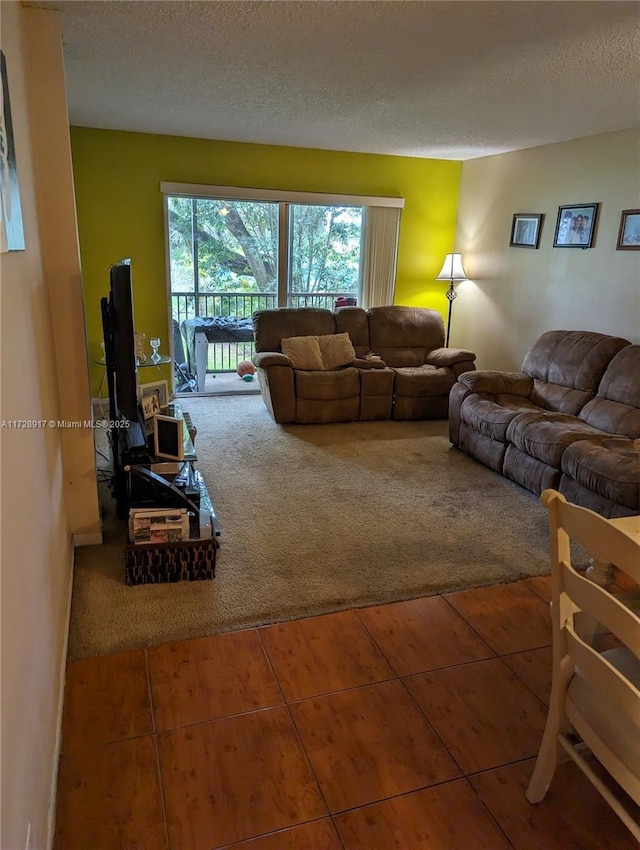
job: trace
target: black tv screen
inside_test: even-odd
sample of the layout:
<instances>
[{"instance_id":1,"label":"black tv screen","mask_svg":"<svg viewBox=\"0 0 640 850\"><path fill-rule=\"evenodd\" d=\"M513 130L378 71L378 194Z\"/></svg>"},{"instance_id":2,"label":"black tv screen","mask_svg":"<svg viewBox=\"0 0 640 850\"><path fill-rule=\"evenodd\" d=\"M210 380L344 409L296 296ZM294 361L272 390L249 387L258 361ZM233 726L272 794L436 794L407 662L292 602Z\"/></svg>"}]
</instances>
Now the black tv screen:
<instances>
[{"instance_id":1,"label":"black tv screen","mask_svg":"<svg viewBox=\"0 0 640 850\"><path fill-rule=\"evenodd\" d=\"M110 305L114 371L115 375L115 393L118 413L128 420L137 422L139 417L137 389L137 375L136 368L133 307L130 260L124 260L110 267Z\"/></svg>"}]
</instances>

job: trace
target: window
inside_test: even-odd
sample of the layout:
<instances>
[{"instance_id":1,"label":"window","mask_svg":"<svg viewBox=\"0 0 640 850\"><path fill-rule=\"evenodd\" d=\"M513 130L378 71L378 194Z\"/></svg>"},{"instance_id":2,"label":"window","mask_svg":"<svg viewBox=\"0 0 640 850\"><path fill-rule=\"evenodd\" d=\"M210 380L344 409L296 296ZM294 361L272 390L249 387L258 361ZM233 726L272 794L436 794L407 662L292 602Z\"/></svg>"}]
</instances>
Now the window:
<instances>
[{"instance_id":1,"label":"window","mask_svg":"<svg viewBox=\"0 0 640 850\"><path fill-rule=\"evenodd\" d=\"M362 230L362 207L353 207L305 205L296 204L290 206L288 285L286 306L317 306L331 308L336 298L344 296L358 299L360 284L360 265Z\"/></svg>"},{"instance_id":2,"label":"window","mask_svg":"<svg viewBox=\"0 0 640 850\"><path fill-rule=\"evenodd\" d=\"M170 285L173 317L179 321L197 316L228 316L249 317L256 309L279 306L317 306L331 308L339 295L357 299L359 290L362 219L362 207L279 203L228 199L188 198L168 196ZM280 245L283 239L285 260L278 276L278 257L283 256ZM283 229L278 224L283 212L290 225Z\"/></svg>"},{"instance_id":3,"label":"window","mask_svg":"<svg viewBox=\"0 0 640 850\"><path fill-rule=\"evenodd\" d=\"M398 223L403 199L316 195L309 193L168 184L161 184L166 198L166 212L171 316L181 327L184 319L227 317L250 318L256 310L280 307L319 307L332 309L339 296L370 307L371 281L383 266L388 280L381 303L392 303ZM376 208L378 212L391 215L391 241L384 242L385 264L374 261L378 228L372 226ZM238 361L250 355L245 346L223 364L214 345L209 348L209 370L235 370Z\"/></svg>"},{"instance_id":4,"label":"window","mask_svg":"<svg viewBox=\"0 0 640 850\"><path fill-rule=\"evenodd\" d=\"M197 198L168 197L169 262L172 318L179 322L199 316L231 316L249 318L256 309L277 306L278 205L273 203Z\"/></svg>"}]
</instances>

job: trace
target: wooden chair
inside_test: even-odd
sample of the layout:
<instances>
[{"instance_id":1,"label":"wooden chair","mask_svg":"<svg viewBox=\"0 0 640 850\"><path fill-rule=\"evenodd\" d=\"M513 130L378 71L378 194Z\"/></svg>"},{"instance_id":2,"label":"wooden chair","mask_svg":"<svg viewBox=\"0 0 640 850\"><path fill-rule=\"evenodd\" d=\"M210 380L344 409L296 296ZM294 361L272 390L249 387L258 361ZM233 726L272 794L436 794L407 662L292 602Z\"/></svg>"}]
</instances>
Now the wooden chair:
<instances>
[{"instance_id":1,"label":"wooden chair","mask_svg":"<svg viewBox=\"0 0 640 850\"><path fill-rule=\"evenodd\" d=\"M636 839L640 840L640 824L627 800L596 772L583 753L587 748L635 804L640 804L640 617L606 590L576 572L571 564L570 541L580 543L596 558L613 563L624 571L638 565L640 557L640 544L605 518L587 509L568 503L561 493L546 489L540 497L549 514L552 577L553 677L548 716L538 757L527 792L528 801L535 803L543 799L554 775L562 746L623 821ZM580 637L576 630L575 618L579 611L593 617L619 640L621 647L600 653Z\"/></svg>"}]
</instances>

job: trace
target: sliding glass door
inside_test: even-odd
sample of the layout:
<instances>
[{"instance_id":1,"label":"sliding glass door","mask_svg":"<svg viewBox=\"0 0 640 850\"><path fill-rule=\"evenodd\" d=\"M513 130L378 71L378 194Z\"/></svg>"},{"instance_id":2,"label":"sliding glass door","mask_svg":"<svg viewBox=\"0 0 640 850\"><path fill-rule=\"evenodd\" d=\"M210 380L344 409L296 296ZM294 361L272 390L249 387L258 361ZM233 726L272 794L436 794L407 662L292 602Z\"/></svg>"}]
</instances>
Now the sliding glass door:
<instances>
[{"instance_id":1,"label":"sliding glass door","mask_svg":"<svg viewBox=\"0 0 640 850\"><path fill-rule=\"evenodd\" d=\"M319 307L332 309L336 303L357 303L361 277L362 207L287 203L289 202L167 196L168 245L171 312L177 340L181 331L188 349L192 349L197 319L220 320L219 324L230 329L235 320L250 320L256 310L280 307ZM208 345L208 371L234 371L240 361L251 356L252 344L246 340L234 341L231 334L228 341Z\"/></svg>"},{"instance_id":2,"label":"sliding glass door","mask_svg":"<svg viewBox=\"0 0 640 850\"><path fill-rule=\"evenodd\" d=\"M278 203L169 197L168 205L171 316L179 322L201 316L250 318L256 309L277 306Z\"/></svg>"},{"instance_id":3,"label":"sliding glass door","mask_svg":"<svg viewBox=\"0 0 640 850\"><path fill-rule=\"evenodd\" d=\"M288 249L289 265L287 279L286 306L311 306L331 309L338 298L342 297L355 302L359 292L362 220L362 208L320 205L290 204L289 209Z\"/></svg>"}]
</instances>

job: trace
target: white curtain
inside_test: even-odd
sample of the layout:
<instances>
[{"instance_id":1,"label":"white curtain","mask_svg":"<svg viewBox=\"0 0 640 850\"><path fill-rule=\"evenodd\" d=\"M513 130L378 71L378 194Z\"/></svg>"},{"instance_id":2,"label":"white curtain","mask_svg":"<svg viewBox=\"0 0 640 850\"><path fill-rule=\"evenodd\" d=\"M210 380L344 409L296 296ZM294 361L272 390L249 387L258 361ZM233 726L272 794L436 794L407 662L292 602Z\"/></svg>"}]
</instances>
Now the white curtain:
<instances>
[{"instance_id":1,"label":"white curtain","mask_svg":"<svg viewBox=\"0 0 640 850\"><path fill-rule=\"evenodd\" d=\"M367 206L364 211L362 280L361 291L361 304L365 309L370 307L390 305L394 302L398 239L401 209L392 207L381 207Z\"/></svg>"}]
</instances>

